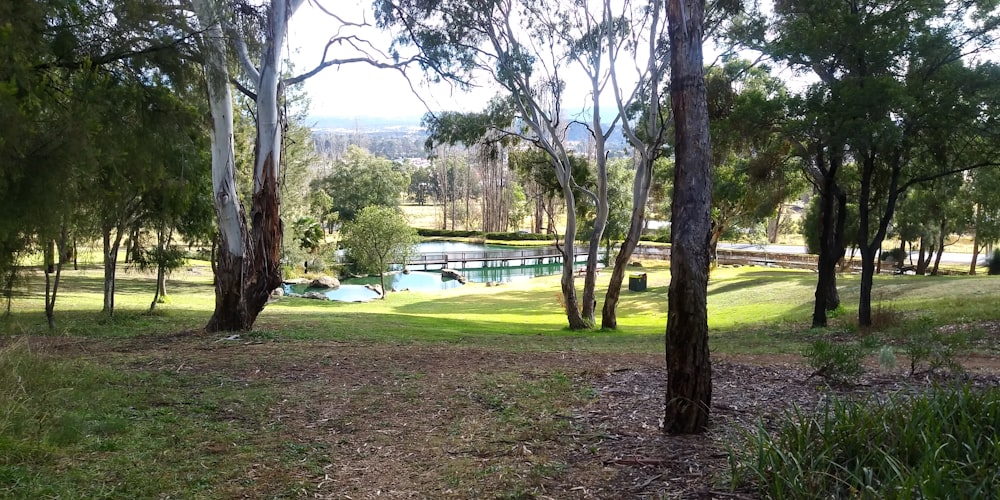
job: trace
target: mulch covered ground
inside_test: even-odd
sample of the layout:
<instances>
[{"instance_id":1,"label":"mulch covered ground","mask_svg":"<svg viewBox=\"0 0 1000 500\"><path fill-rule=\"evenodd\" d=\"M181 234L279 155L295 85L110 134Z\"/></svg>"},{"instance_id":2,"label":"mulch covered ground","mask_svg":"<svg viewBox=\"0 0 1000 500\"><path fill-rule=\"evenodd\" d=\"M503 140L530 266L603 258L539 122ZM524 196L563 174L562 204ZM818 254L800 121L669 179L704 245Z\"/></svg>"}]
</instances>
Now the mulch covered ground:
<instances>
[{"instance_id":1,"label":"mulch covered ground","mask_svg":"<svg viewBox=\"0 0 1000 500\"><path fill-rule=\"evenodd\" d=\"M359 344L314 341L226 340L193 332L174 336L113 341L36 337L30 342L51 352L88 357L132 369L195 374L218 374L239 383L273 386L281 395L265 417L283 442L302 447L302 465L264 461L247 471L246 485L233 490L234 497L266 497L272 483L301 483L300 496L316 498L756 498L751 490L731 490L726 482L728 446L738 446L743 433L762 423L766 426L793 405L806 409L815 408L832 396L860 397L918 390L932 382L931 377L906 377L904 373L881 374L875 369L857 386L830 388L794 356L718 357L713 360L713 397L711 430L700 436L666 436L660 431L666 379L662 356L570 352L522 353L448 346ZM530 384L553 373L566 374L574 391L589 391L589 395L561 413L533 415L537 422L519 421L512 402L504 400L504 385ZM1000 383L996 358L966 358L971 380L984 386Z\"/></svg>"}]
</instances>

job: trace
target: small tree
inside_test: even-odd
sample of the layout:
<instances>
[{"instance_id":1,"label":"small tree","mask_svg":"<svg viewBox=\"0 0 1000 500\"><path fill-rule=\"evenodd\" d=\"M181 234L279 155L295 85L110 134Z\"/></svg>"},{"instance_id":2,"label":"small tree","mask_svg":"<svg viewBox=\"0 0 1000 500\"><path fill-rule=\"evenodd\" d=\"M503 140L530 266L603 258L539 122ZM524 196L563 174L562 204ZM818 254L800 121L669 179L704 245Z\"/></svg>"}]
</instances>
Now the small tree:
<instances>
[{"instance_id":1,"label":"small tree","mask_svg":"<svg viewBox=\"0 0 1000 500\"><path fill-rule=\"evenodd\" d=\"M383 300L387 292L384 277L389 265L396 262L404 263L412 252L416 237L416 232L396 209L382 206L370 206L362 209L351 223L345 224L343 231L344 241L343 245L349 255L364 272L377 272L380 277Z\"/></svg>"}]
</instances>

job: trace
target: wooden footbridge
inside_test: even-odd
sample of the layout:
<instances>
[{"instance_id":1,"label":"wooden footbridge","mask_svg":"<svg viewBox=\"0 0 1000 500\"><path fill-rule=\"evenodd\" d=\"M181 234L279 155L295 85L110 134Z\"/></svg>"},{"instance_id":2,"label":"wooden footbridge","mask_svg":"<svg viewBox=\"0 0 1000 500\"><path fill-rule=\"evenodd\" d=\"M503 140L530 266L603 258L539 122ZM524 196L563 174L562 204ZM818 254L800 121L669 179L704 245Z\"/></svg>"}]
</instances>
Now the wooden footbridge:
<instances>
[{"instance_id":1,"label":"wooden footbridge","mask_svg":"<svg viewBox=\"0 0 1000 500\"><path fill-rule=\"evenodd\" d=\"M561 263L563 255L556 247L533 247L516 250L470 251L418 254L407 262L407 268L419 267L425 270L438 267L443 268L463 269L467 268L521 266ZM574 261L586 256L586 251L577 250L575 254Z\"/></svg>"}]
</instances>

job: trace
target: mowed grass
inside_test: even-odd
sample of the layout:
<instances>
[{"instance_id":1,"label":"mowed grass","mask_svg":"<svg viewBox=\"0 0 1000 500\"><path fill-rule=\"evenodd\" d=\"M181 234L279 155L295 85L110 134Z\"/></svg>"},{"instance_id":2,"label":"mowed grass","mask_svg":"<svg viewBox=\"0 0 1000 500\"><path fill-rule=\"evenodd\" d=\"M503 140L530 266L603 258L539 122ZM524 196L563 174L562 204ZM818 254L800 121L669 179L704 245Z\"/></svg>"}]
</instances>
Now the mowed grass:
<instances>
[{"instance_id":1,"label":"mowed grass","mask_svg":"<svg viewBox=\"0 0 1000 500\"><path fill-rule=\"evenodd\" d=\"M406 343L441 343L523 350L573 349L620 352L662 352L670 272L665 262L647 261L644 266L629 271L647 273L647 291L630 292L625 281L618 310L618 331L568 331L559 290L558 275L518 281L494 287L474 283L444 291L390 293L386 299L362 303L344 303L285 297L269 305L259 317L255 330L271 338ZM10 334L53 334L95 337L131 337L200 329L212 314L214 299L210 267L195 260L168 281L169 301L148 313L154 282L152 273L122 272L117 280L116 313L112 319L101 312L102 274L94 265L79 271L64 271L56 309L57 330L49 332L43 314L44 277L32 274L12 305L12 315L0 322L1 331ZM802 334L810 326L816 277L814 272L746 266L715 268L709 282L709 324L712 350L722 353L800 352L810 339ZM1000 293L1000 279L989 276L878 276L873 294L875 304L892 307L904 318L919 319L925 325L964 323L996 318L995 299ZM855 330L859 279L856 275L843 275L838 280L843 307L831 320L831 329ZM611 273L605 270L598 278L598 315Z\"/></svg>"}]
</instances>

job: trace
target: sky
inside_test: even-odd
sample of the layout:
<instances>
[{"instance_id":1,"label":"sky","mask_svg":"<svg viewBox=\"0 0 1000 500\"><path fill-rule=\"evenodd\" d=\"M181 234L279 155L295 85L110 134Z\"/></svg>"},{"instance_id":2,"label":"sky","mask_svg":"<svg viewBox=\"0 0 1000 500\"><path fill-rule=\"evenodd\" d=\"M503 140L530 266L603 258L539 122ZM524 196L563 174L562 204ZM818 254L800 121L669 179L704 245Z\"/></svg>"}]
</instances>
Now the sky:
<instances>
[{"instance_id":1,"label":"sky","mask_svg":"<svg viewBox=\"0 0 1000 500\"><path fill-rule=\"evenodd\" d=\"M427 112L454 111L472 112L483 110L489 99L498 94L498 85L485 76L475 81L480 87L468 92L444 83L430 84L425 81L423 73L417 67L410 70L412 85L419 97L415 94L406 78L397 71L377 68L361 63L330 67L305 81L304 89L311 101L309 116L357 119L362 126L365 118L417 120ZM316 5L318 1L329 10L349 21L366 21L370 25L362 29L348 32L371 42L374 47L385 51L390 46L391 36L375 27L370 0L307 0L291 19L288 41L288 56L294 65L293 74L311 70L321 61L323 48L332 35L336 34L340 24ZM568 81L562 108L569 110L589 109L589 83L580 72L574 74L571 68L561 75ZM619 71L619 78L625 88L636 80L634 62L628 60ZM602 109L615 109L612 91L606 90L602 96ZM713 60L715 52L711 46L706 46L705 62ZM354 52L334 53L339 57L356 56ZM777 75L794 81L792 74Z\"/></svg>"},{"instance_id":2,"label":"sky","mask_svg":"<svg viewBox=\"0 0 1000 500\"><path fill-rule=\"evenodd\" d=\"M428 106L434 111L451 110L468 112L482 110L496 90L484 87L468 93L445 84L430 85L425 82L421 71L415 67L410 73L413 85L421 97L415 95L405 77L396 71L375 68L363 63L356 63L338 67L334 66L327 68L304 82L304 89L311 101L309 116L332 116L344 118L421 118L428 110ZM314 5L313 1L307 1L291 19L288 41L289 55L297 73L307 71L315 67L321 59L324 46L338 28L338 23ZM366 20L374 25L372 14L364 6L370 6L372 0L324 0L323 7L336 7L335 13L350 20ZM352 32L372 42L376 47L385 50L390 46L390 36L372 26Z\"/></svg>"}]
</instances>

